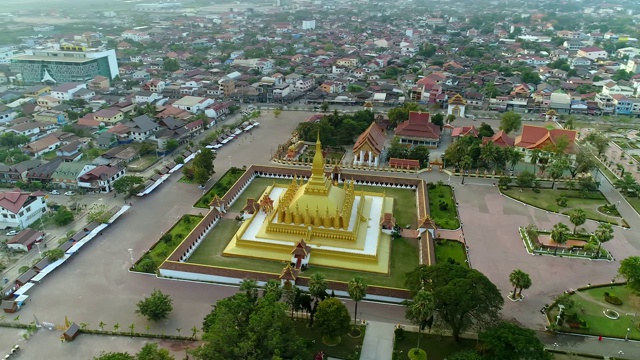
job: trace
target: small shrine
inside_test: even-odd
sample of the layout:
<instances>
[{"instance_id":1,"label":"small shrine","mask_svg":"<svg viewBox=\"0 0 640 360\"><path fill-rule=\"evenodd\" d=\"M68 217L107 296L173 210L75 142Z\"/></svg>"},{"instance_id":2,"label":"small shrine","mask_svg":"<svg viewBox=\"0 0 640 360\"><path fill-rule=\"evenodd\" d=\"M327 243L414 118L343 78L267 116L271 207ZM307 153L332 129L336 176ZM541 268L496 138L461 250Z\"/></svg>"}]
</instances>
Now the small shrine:
<instances>
[{"instance_id":1,"label":"small shrine","mask_svg":"<svg viewBox=\"0 0 640 360\"><path fill-rule=\"evenodd\" d=\"M254 214L257 211L259 211L260 207L259 203L253 198L247 198L246 202L247 201L245 206L243 207L242 212L250 214Z\"/></svg>"},{"instance_id":2,"label":"small shrine","mask_svg":"<svg viewBox=\"0 0 640 360\"><path fill-rule=\"evenodd\" d=\"M292 256L291 262L294 264L296 270L303 270L307 268L309 261L310 257L311 247L307 245L304 240L300 240L291 252Z\"/></svg>"},{"instance_id":3,"label":"small shrine","mask_svg":"<svg viewBox=\"0 0 640 360\"><path fill-rule=\"evenodd\" d=\"M549 109L545 114L545 120L548 121L557 121L558 114L557 114L556 110L552 109Z\"/></svg>"},{"instance_id":4,"label":"small shrine","mask_svg":"<svg viewBox=\"0 0 640 360\"><path fill-rule=\"evenodd\" d=\"M260 209L261 210L267 214L271 213L273 211L274 207L274 202L266 193L261 199L259 203Z\"/></svg>"},{"instance_id":5,"label":"small shrine","mask_svg":"<svg viewBox=\"0 0 640 360\"><path fill-rule=\"evenodd\" d=\"M215 209L222 213L226 212L224 204L224 202L217 194L213 199L210 204L210 208L211 207Z\"/></svg>"},{"instance_id":6,"label":"small shrine","mask_svg":"<svg viewBox=\"0 0 640 360\"><path fill-rule=\"evenodd\" d=\"M396 220L392 213L384 213L380 221L381 228L384 230L392 230L395 228L396 224Z\"/></svg>"},{"instance_id":7,"label":"small shrine","mask_svg":"<svg viewBox=\"0 0 640 360\"><path fill-rule=\"evenodd\" d=\"M453 115L457 117L465 117L465 112L467 101L459 94L454 95L448 102L447 115Z\"/></svg>"},{"instance_id":8,"label":"small shrine","mask_svg":"<svg viewBox=\"0 0 640 360\"><path fill-rule=\"evenodd\" d=\"M291 264L287 264L283 269L280 276L279 277L283 286L284 286L286 282L295 283L299 271L292 268Z\"/></svg>"}]
</instances>

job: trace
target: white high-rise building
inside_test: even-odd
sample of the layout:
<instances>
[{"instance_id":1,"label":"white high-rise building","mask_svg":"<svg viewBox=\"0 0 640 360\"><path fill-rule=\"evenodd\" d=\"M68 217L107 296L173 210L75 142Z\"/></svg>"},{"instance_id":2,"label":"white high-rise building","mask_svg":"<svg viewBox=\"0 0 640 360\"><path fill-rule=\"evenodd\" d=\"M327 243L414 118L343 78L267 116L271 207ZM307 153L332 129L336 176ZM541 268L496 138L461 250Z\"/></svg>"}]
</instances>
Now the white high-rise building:
<instances>
[{"instance_id":1,"label":"white high-rise building","mask_svg":"<svg viewBox=\"0 0 640 360\"><path fill-rule=\"evenodd\" d=\"M316 21L314 20L304 20L302 23L302 29L305 30L312 30L316 28Z\"/></svg>"}]
</instances>

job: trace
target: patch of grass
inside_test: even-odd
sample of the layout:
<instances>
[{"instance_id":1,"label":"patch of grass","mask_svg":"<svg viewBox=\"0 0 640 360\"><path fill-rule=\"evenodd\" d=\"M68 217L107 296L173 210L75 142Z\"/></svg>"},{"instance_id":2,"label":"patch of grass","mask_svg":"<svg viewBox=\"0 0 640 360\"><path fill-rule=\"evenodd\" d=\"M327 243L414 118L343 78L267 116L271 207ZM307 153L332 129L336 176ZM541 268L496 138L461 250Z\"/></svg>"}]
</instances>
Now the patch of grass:
<instances>
[{"instance_id":1,"label":"patch of grass","mask_svg":"<svg viewBox=\"0 0 640 360\"><path fill-rule=\"evenodd\" d=\"M274 181L277 184L290 184L292 180L286 179L260 178L255 178L251 183L242 193L234 203L229 209L230 212L239 212L243 209L246 204L247 199L252 198L258 200L262 195L268 186L274 185Z\"/></svg>"},{"instance_id":2,"label":"patch of grass","mask_svg":"<svg viewBox=\"0 0 640 360\"><path fill-rule=\"evenodd\" d=\"M435 248L436 262L441 262L454 261L461 266L468 267L466 252L463 244L457 241L451 240L438 240L435 244Z\"/></svg>"},{"instance_id":3,"label":"patch of grass","mask_svg":"<svg viewBox=\"0 0 640 360\"><path fill-rule=\"evenodd\" d=\"M341 336L341 342L335 346L328 346L322 343L322 336L316 328L307 328L308 321L298 320L292 322L297 334L308 341L313 355L314 355L321 351L324 351L327 357L333 357L346 360L359 358L366 329L366 326L358 326L362 332L362 336L355 338L350 337L348 334Z\"/></svg>"},{"instance_id":4,"label":"patch of grass","mask_svg":"<svg viewBox=\"0 0 640 360\"><path fill-rule=\"evenodd\" d=\"M395 188L361 185L355 185L355 191L376 192L380 193L385 192L386 196L394 198L393 212L397 225L403 228L407 225L414 229L417 227L417 211L415 190L411 190Z\"/></svg>"},{"instance_id":5,"label":"patch of grass","mask_svg":"<svg viewBox=\"0 0 640 360\"><path fill-rule=\"evenodd\" d=\"M209 204L213 199L216 196L222 197L244 173L246 171L241 169L233 167L226 172L194 205L194 207L198 208L202 208L209 209Z\"/></svg>"},{"instance_id":6,"label":"patch of grass","mask_svg":"<svg viewBox=\"0 0 640 360\"><path fill-rule=\"evenodd\" d=\"M133 161L127 165L127 170L134 172L142 172L146 170L160 159L154 155L145 155L138 159Z\"/></svg>"},{"instance_id":7,"label":"patch of grass","mask_svg":"<svg viewBox=\"0 0 640 360\"><path fill-rule=\"evenodd\" d=\"M223 219L208 235L187 261L191 263L273 273L279 274L287 263L275 261L237 257L222 256L222 252L239 227L239 223L235 220L229 219ZM301 276L308 277L317 272L323 273L328 279L347 282L357 275L362 277L371 285L384 286L398 288L404 288L405 274L419 265L417 240L411 239L399 238L391 242L391 254L390 275L378 274L348 270L312 266L302 273Z\"/></svg>"},{"instance_id":8,"label":"patch of grass","mask_svg":"<svg viewBox=\"0 0 640 360\"><path fill-rule=\"evenodd\" d=\"M470 350L474 350L476 346L476 340L462 339L458 342L455 342L452 337L428 334L423 333L420 342L420 348L426 351L428 360L444 360L449 356L461 351ZM402 340L395 340L393 360L405 360L410 349L415 348L417 344L419 334L414 332L405 332Z\"/></svg>"},{"instance_id":9,"label":"patch of grass","mask_svg":"<svg viewBox=\"0 0 640 360\"><path fill-rule=\"evenodd\" d=\"M430 212L431 216L439 228L454 230L460 227L456 206L453 196L453 193L451 187L446 185L437 185L428 187L428 193Z\"/></svg>"},{"instance_id":10,"label":"patch of grass","mask_svg":"<svg viewBox=\"0 0 640 360\"><path fill-rule=\"evenodd\" d=\"M202 220L202 216L190 215L184 215L167 233L152 246L148 253L147 253L135 264L134 269L135 271L144 272L154 272L162 263L197 225ZM152 271L144 265L148 263L147 258L152 260L154 266Z\"/></svg>"}]
</instances>

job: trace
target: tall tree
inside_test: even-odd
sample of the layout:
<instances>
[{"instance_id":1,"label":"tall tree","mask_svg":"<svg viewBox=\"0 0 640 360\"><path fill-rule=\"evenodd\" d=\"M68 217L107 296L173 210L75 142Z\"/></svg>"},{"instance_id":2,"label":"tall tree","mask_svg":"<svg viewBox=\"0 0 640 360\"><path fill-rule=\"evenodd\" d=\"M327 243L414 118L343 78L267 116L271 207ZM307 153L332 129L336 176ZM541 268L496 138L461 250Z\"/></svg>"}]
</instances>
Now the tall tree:
<instances>
[{"instance_id":1,"label":"tall tree","mask_svg":"<svg viewBox=\"0 0 640 360\"><path fill-rule=\"evenodd\" d=\"M155 289L150 296L138 302L136 313L144 316L151 321L156 321L166 319L173 308L170 296L163 293L159 289Z\"/></svg>"},{"instance_id":2,"label":"tall tree","mask_svg":"<svg viewBox=\"0 0 640 360\"><path fill-rule=\"evenodd\" d=\"M420 343L421 333L428 321L433 316L435 309L435 304L433 296L431 293L425 290L419 290L412 300L408 300L404 302L406 309L405 317L415 325L418 326L418 337L417 348L420 348Z\"/></svg>"},{"instance_id":3,"label":"tall tree","mask_svg":"<svg viewBox=\"0 0 640 360\"><path fill-rule=\"evenodd\" d=\"M598 156L602 156L606 150L609 146L609 139L605 136L598 132L592 132L586 136L585 140L595 148Z\"/></svg>"},{"instance_id":4,"label":"tall tree","mask_svg":"<svg viewBox=\"0 0 640 360\"><path fill-rule=\"evenodd\" d=\"M636 293L640 293L640 256L632 256L625 259L621 261L620 266L618 270L618 274L624 278L627 282L627 286Z\"/></svg>"},{"instance_id":5,"label":"tall tree","mask_svg":"<svg viewBox=\"0 0 640 360\"><path fill-rule=\"evenodd\" d=\"M113 182L113 189L118 193L125 194L126 196L130 196L137 192L144 181L143 177L137 176L126 175Z\"/></svg>"},{"instance_id":6,"label":"tall tree","mask_svg":"<svg viewBox=\"0 0 640 360\"><path fill-rule=\"evenodd\" d=\"M192 351L194 359L211 360L248 359L273 359L277 358L299 360L308 359L309 355L308 347L298 335L286 312L286 305L278 301L271 294L259 298L254 302L248 299L247 294L243 292L239 292L231 297L218 301L211 312L205 319L202 338L203 344Z\"/></svg>"},{"instance_id":7,"label":"tall tree","mask_svg":"<svg viewBox=\"0 0 640 360\"><path fill-rule=\"evenodd\" d=\"M402 122L407 120L409 116L409 112L414 111L421 111L423 110L417 103L413 102L406 102L400 106L393 108L388 111L387 115L390 121L390 126L393 127Z\"/></svg>"},{"instance_id":8,"label":"tall tree","mask_svg":"<svg viewBox=\"0 0 640 360\"><path fill-rule=\"evenodd\" d=\"M532 285L532 281L529 275L525 273L525 275L522 280L520 284L518 295L519 298L522 298L522 291L525 289L529 289Z\"/></svg>"},{"instance_id":9,"label":"tall tree","mask_svg":"<svg viewBox=\"0 0 640 360\"><path fill-rule=\"evenodd\" d=\"M570 229L563 223L557 223L552 228L550 236L552 241L556 244L555 246L554 255L557 255L558 245L564 244L568 241Z\"/></svg>"},{"instance_id":10,"label":"tall tree","mask_svg":"<svg viewBox=\"0 0 640 360\"><path fill-rule=\"evenodd\" d=\"M491 325L499 316L499 312L504 304L504 300L496 286L485 276L476 270L445 262L428 267L423 265L408 273L406 283L412 293L416 294L423 289L431 293L434 300L434 307L438 315L436 319L448 327L451 331L455 341L458 341L461 333L472 328L482 328Z\"/></svg>"},{"instance_id":11,"label":"tall tree","mask_svg":"<svg viewBox=\"0 0 640 360\"><path fill-rule=\"evenodd\" d=\"M487 166L487 168L492 168L494 171L499 159L500 154L500 150L497 146L490 142L485 145L481 147L480 160L484 162Z\"/></svg>"},{"instance_id":12,"label":"tall tree","mask_svg":"<svg viewBox=\"0 0 640 360\"><path fill-rule=\"evenodd\" d=\"M320 302L317 309L316 320L316 326L323 336L334 342L339 342L340 337L349 331L351 320L349 313L345 305L338 298L331 297Z\"/></svg>"},{"instance_id":13,"label":"tall tree","mask_svg":"<svg viewBox=\"0 0 640 360\"><path fill-rule=\"evenodd\" d=\"M144 345L142 349L138 352L136 356L136 360L171 360L175 359L169 352L167 349L159 348L158 344L154 343L149 343Z\"/></svg>"},{"instance_id":14,"label":"tall tree","mask_svg":"<svg viewBox=\"0 0 640 360\"><path fill-rule=\"evenodd\" d=\"M560 159L556 159L552 164L550 168L549 174L552 179L552 189L555 189L555 184L558 179L562 178L563 175L565 170L567 170L568 166L566 159L562 158Z\"/></svg>"},{"instance_id":15,"label":"tall tree","mask_svg":"<svg viewBox=\"0 0 640 360\"><path fill-rule=\"evenodd\" d=\"M214 167L213 162L215 159L215 154L209 149L205 147L201 149L199 153L195 157L193 161L194 176L194 180L198 183L204 185L209 179L214 172Z\"/></svg>"},{"instance_id":16,"label":"tall tree","mask_svg":"<svg viewBox=\"0 0 640 360\"><path fill-rule=\"evenodd\" d=\"M504 151L505 151L505 158L508 163L509 163L510 169L512 172L514 170L516 165L523 159L524 155L521 151L519 151L515 148L506 147Z\"/></svg>"},{"instance_id":17,"label":"tall tree","mask_svg":"<svg viewBox=\"0 0 640 360\"><path fill-rule=\"evenodd\" d=\"M546 351L544 345L538 338L533 330L522 328L516 325L506 322L501 322L495 326L487 329L479 333L479 341L481 342L486 353L485 358L495 360L518 360L522 359L533 360L548 360L552 359L552 355Z\"/></svg>"},{"instance_id":18,"label":"tall tree","mask_svg":"<svg viewBox=\"0 0 640 360\"><path fill-rule=\"evenodd\" d=\"M586 213L584 210L580 209L575 209L575 210L571 212L569 218L570 222L574 225L573 232L573 234L576 234L577 227L584 224L586 221Z\"/></svg>"},{"instance_id":19,"label":"tall tree","mask_svg":"<svg viewBox=\"0 0 640 360\"><path fill-rule=\"evenodd\" d=\"M471 168L472 164L472 160L470 156L464 156L461 160L459 165L462 171L462 177L461 184L465 184L465 179L466 171L467 171Z\"/></svg>"},{"instance_id":20,"label":"tall tree","mask_svg":"<svg viewBox=\"0 0 640 360\"><path fill-rule=\"evenodd\" d=\"M575 160L569 164L568 169L570 172L573 179L580 173L588 173L597 167L592 155L581 148L576 155Z\"/></svg>"},{"instance_id":21,"label":"tall tree","mask_svg":"<svg viewBox=\"0 0 640 360\"><path fill-rule=\"evenodd\" d=\"M535 149L531 152L530 159L531 165L532 163L534 167L534 171L533 174L536 175L537 175L537 166L541 158L541 150L537 149Z\"/></svg>"},{"instance_id":22,"label":"tall tree","mask_svg":"<svg viewBox=\"0 0 640 360\"><path fill-rule=\"evenodd\" d=\"M310 276L308 285L310 294L318 301L325 296L328 286L326 278L323 273L315 273Z\"/></svg>"},{"instance_id":23,"label":"tall tree","mask_svg":"<svg viewBox=\"0 0 640 360\"><path fill-rule=\"evenodd\" d=\"M256 280L252 279L243 279L240 284L239 289L240 292L244 292L247 296L247 297L251 302L255 302L257 300L258 296L258 285Z\"/></svg>"},{"instance_id":24,"label":"tall tree","mask_svg":"<svg viewBox=\"0 0 640 360\"><path fill-rule=\"evenodd\" d=\"M357 319L357 312L358 302L362 300L366 295L366 293L368 286L366 282L363 277L358 276L353 277L348 283L348 293L350 297L355 303L354 316L354 327Z\"/></svg>"},{"instance_id":25,"label":"tall tree","mask_svg":"<svg viewBox=\"0 0 640 360\"><path fill-rule=\"evenodd\" d=\"M263 291L263 296L267 296L269 294L273 294L276 300L280 300L282 296L282 291L283 291L280 285L280 281L279 281L275 279L269 279L265 285Z\"/></svg>"},{"instance_id":26,"label":"tall tree","mask_svg":"<svg viewBox=\"0 0 640 360\"><path fill-rule=\"evenodd\" d=\"M526 280L525 279L528 275L523 271L519 269L515 269L517 270L512 271L509 276L509 280L514 289L512 294L514 299L516 298L517 294L517 289L518 289L524 284Z\"/></svg>"},{"instance_id":27,"label":"tall tree","mask_svg":"<svg viewBox=\"0 0 640 360\"><path fill-rule=\"evenodd\" d=\"M517 131L520 129L522 121L521 119L521 115L517 113L513 112L507 112L502 115L500 125L500 129L504 131L504 132L508 134L512 132Z\"/></svg>"},{"instance_id":28,"label":"tall tree","mask_svg":"<svg viewBox=\"0 0 640 360\"><path fill-rule=\"evenodd\" d=\"M596 258L599 258L602 244L611 240L614 238L613 228L612 228L611 224L601 222L598 226L593 235L595 239L598 243L598 247L596 253Z\"/></svg>"}]
</instances>

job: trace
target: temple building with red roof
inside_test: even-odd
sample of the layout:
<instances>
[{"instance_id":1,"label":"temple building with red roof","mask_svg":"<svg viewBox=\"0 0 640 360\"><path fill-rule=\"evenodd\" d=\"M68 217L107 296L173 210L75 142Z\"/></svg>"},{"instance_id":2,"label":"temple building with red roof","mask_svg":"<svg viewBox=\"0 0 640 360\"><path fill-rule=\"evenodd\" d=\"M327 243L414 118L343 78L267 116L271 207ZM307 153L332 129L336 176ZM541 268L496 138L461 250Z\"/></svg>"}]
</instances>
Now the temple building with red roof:
<instances>
[{"instance_id":1,"label":"temple building with red roof","mask_svg":"<svg viewBox=\"0 0 640 360\"><path fill-rule=\"evenodd\" d=\"M410 112L408 120L399 124L395 130L395 136L399 138L401 144L405 144L413 146L422 145L433 148L438 148L441 138L441 132L440 127L434 124L430 120L430 114L425 112Z\"/></svg>"},{"instance_id":2,"label":"temple building with red roof","mask_svg":"<svg viewBox=\"0 0 640 360\"><path fill-rule=\"evenodd\" d=\"M490 137L483 137L482 141L482 145L487 145L489 142L496 146L502 148L513 147L515 140L507 135L503 130L501 130Z\"/></svg>"},{"instance_id":3,"label":"temple building with red roof","mask_svg":"<svg viewBox=\"0 0 640 360\"><path fill-rule=\"evenodd\" d=\"M11 191L0 193L0 229L13 228L17 228L24 229L41 218L48 210L44 193L39 191L31 193L27 192L23 192L17 189Z\"/></svg>"},{"instance_id":4,"label":"temple building with red roof","mask_svg":"<svg viewBox=\"0 0 640 360\"><path fill-rule=\"evenodd\" d=\"M353 149L354 157L353 165L359 165L378 166L380 160L380 156L384 148L386 137L384 132L376 122L373 122L357 139Z\"/></svg>"},{"instance_id":5,"label":"temple building with red roof","mask_svg":"<svg viewBox=\"0 0 640 360\"><path fill-rule=\"evenodd\" d=\"M575 143L577 132L576 130L558 129L547 129L546 127L529 125L523 125L522 134L516 137L514 145L522 150L525 154L525 161L529 161L530 155L533 150L547 150L559 144L561 138L565 138L569 142L564 151L565 154L573 155L575 152Z\"/></svg>"},{"instance_id":6,"label":"temple building with red roof","mask_svg":"<svg viewBox=\"0 0 640 360\"><path fill-rule=\"evenodd\" d=\"M291 252L292 256L291 262L294 264L294 270L300 270L306 268L308 265L310 257L311 247L307 245L305 241L301 239L300 241L294 248Z\"/></svg>"},{"instance_id":7,"label":"temple building with red roof","mask_svg":"<svg viewBox=\"0 0 640 360\"><path fill-rule=\"evenodd\" d=\"M473 125L469 126L457 127L453 128L451 135L454 140L462 136L467 136L478 137L479 135L479 130L474 126Z\"/></svg>"}]
</instances>

